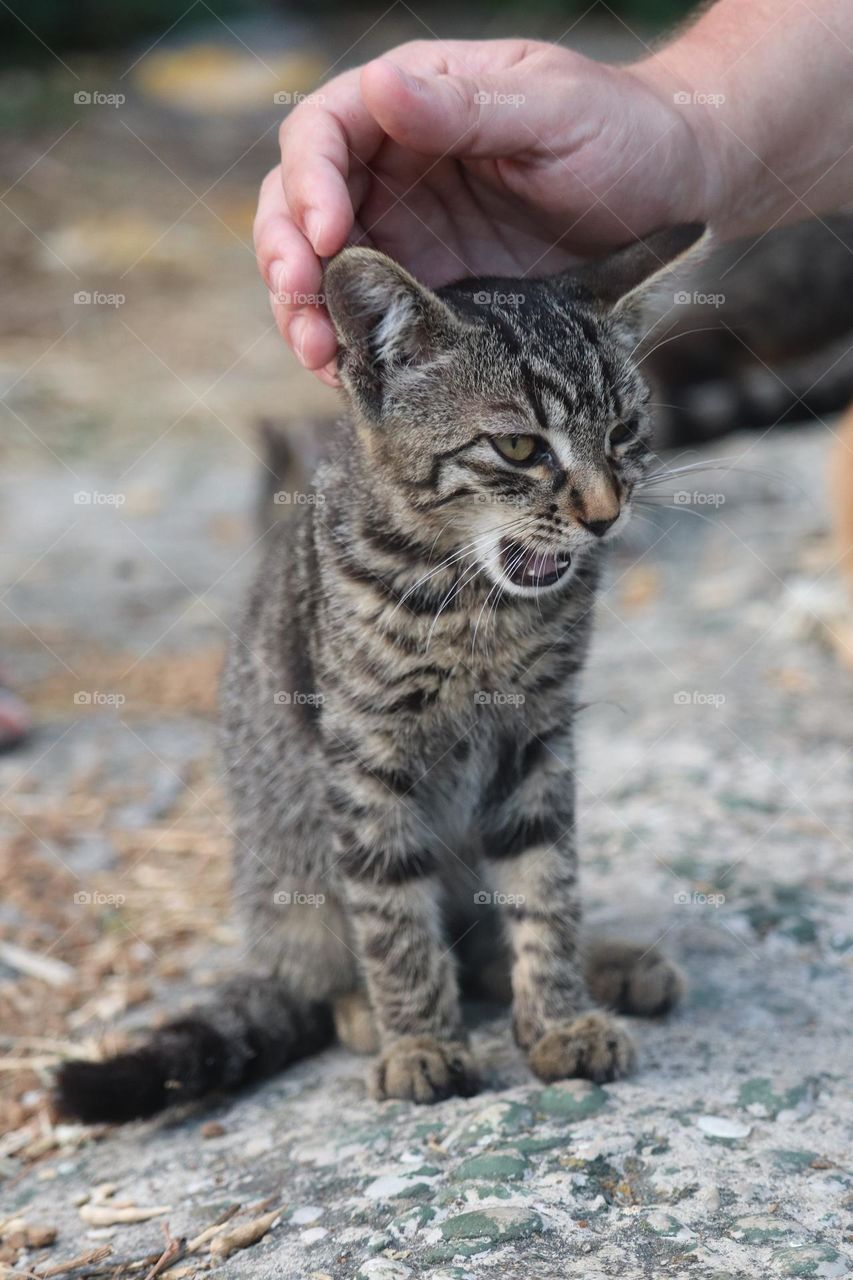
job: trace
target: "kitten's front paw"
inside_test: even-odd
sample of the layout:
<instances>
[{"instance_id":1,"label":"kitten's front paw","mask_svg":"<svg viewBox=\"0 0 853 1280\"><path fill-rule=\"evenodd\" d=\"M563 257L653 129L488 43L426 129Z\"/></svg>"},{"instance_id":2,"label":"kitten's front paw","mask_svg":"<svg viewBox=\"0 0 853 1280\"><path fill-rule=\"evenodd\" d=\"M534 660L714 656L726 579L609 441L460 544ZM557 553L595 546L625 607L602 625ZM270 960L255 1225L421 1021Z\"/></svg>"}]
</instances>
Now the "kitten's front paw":
<instances>
[{"instance_id":1,"label":"kitten's front paw","mask_svg":"<svg viewBox=\"0 0 853 1280\"><path fill-rule=\"evenodd\" d=\"M635 1054L632 1040L607 1014L595 1011L581 1015L572 1021L559 1024L549 1029L532 1048L528 1056L531 1069L542 1079L549 1082L578 1076L600 1083L614 1080L628 1074L634 1065Z\"/></svg>"},{"instance_id":2,"label":"kitten's front paw","mask_svg":"<svg viewBox=\"0 0 853 1280\"><path fill-rule=\"evenodd\" d=\"M421 1103L432 1103L456 1095L467 1097L478 1092L479 1082L473 1058L465 1045L457 1041L440 1041L431 1036L406 1036L390 1045L379 1057L372 1070L371 1091L378 1100L393 1098L412 1100Z\"/></svg>"}]
</instances>

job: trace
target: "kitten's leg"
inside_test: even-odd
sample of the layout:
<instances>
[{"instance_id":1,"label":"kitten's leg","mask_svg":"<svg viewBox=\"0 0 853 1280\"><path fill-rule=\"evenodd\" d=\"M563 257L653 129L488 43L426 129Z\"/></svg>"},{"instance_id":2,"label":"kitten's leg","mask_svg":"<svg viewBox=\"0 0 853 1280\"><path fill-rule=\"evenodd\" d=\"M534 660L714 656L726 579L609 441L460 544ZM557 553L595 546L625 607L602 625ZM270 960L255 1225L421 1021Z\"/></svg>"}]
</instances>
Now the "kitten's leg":
<instances>
[{"instance_id":1,"label":"kitten's leg","mask_svg":"<svg viewBox=\"0 0 853 1280\"><path fill-rule=\"evenodd\" d=\"M516 1040L527 1052L532 1069L546 1081L580 1075L600 1082L627 1074L633 1063L633 1042L610 1016L596 1008L586 983L579 934L580 912L573 824L573 789L571 775L552 749L525 753L527 768L506 798L489 808L484 845L512 947L513 1022Z\"/></svg>"},{"instance_id":2,"label":"kitten's leg","mask_svg":"<svg viewBox=\"0 0 853 1280\"><path fill-rule=\"evenodd\" d=\"M355 991L337 999L333 1005L334 1026L338 1039L351 1051L361 1054L376 1054L379 1049L379 1037L374 1017L365 992Z\"/></svg>"},{"instance_id":3,"label":"kitten's leg","mask_svg":"<svg viewBox=\"0 0 853 1280\"><path fill-rule=\"evenodd\" d=\"M620 1013L646 1017L658 1017L670 1012L683 998L685 983L680 969L655 948L616 940L588 940L583 947L587 986L597 1003Z\"/></svg>"},{"instance_id":4,"label":"kitten's leg","mask_svg":"<svg viewBox=\"0 0 853 1280\"><path fill-rule=\"evenodd\" d=\"M430 1103L457 1093L467 1097L478 1090L476 1072L462 1029L455 970L442 932L435 855L423 845L424 834L409 807L397 804L389 792L387 803L373 792L369 824L340 830L342 852L338 868L342 874L356 945L382 1049L372 1075L373 1092L378 1098L395 1097ZM337 812L344 808L340 797L336 797ZM360 810L364 814L364 793L362 789Z\"/></svg>"}]
</instances>

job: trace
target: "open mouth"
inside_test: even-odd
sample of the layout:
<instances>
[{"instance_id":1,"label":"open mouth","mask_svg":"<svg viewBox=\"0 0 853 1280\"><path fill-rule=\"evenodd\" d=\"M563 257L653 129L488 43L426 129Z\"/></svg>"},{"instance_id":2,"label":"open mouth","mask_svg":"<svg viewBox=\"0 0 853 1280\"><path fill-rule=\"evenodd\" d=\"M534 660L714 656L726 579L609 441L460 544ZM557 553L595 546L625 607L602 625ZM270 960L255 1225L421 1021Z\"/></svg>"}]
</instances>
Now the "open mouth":
<instances>
[{"instance_id":1,"label":"open mouth","mask_svg":"<svg viewBox=\"0 0 853 1280\"><path fill-rule=\"evenodd\" d=\"M533 548L526 547L519 543L504 541L501 545L500 563L504 574L514 585L530 589L539 589L557 584L571 566L571 556L567 551L555 553L539 551Z\"/></svg>"}]
</instances>

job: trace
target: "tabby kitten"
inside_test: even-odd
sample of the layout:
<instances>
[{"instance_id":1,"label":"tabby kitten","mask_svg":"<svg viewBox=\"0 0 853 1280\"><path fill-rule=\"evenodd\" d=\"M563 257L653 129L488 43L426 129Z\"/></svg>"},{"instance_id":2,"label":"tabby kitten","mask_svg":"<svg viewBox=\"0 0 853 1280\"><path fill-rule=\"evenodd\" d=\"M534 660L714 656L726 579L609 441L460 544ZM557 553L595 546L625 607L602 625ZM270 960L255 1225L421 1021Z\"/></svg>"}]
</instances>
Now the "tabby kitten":
<instances>
[{"instance_id":1,"label":"tabby kitten","mask_svg":"<svg viewBox=\"0 0 853 1280\"><path fill-rule=\"evenodd\" d=\"M602 1005L633 1013L663 1013L679 996L678 973L653 950L629 946L582 951L574 830L573 719L605 539L625 523L633 490L649 462L645 387L632 356L639 336L637 298L654 276L701 240L703 227L662 231L599 262L549 280L467 279L432 293L375 250L347 249L327 267L325 297L340 340L340 374L351 405L332 459L319 469L311 500L274 529L223 679L223 723L234 818L237 895L247 929L251 975L233 980L208 1007L161 1029L138 1049L100 1063L67 1062L58 1080L61 1109L86 1119L125 1119L266 1074L338 1037L354 1048L378 1052L372 1075L374 1095L426 1102L477 1090L477 1072L460 1016L459 985L511 995L515 1036L540 1078L615 1079L633 1064L632 1040Z\"/></svg>"}]
</instances>

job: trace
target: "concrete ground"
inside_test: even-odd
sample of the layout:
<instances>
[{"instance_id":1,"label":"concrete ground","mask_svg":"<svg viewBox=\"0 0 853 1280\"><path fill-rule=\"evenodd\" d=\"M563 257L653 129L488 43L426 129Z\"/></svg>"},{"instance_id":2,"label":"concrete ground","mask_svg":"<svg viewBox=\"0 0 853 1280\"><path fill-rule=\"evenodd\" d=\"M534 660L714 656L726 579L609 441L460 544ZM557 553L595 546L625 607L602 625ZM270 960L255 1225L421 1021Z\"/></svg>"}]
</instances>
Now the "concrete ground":
<instances>
[{"instance_id":1,"label":"concrete ground","mask_svg":"<svg viewBox=\"0 0 853 1280\"><path fill-rule=\"evenodd\" d=\"M219 799L211 697L217 657L251 563L249 521L256 462L240 445L161 446L136 467L132 482L87 458L71 477L53 463L3 481L4 509L18 559L6 600L26 624L7 633L6 662L30 680L40 724L27 749L0 762L4 832L17 849L19 890L2 909L32 953L54 959L60 972L23 983L27 1035L10 1052L38 1059L19 1123L5 1140L3 1213L58 1232L52 1248L18 1254L18 1266L32 1271L109 1244L111 1255L81 1274L103 1274L162 1252L164 1221L174 1238L194 1238L233 1205L281 1212L262 1241L222 1262L204 1246L182 1266L237 1276L743 1276L848 1276L850 999L850 679L814 612L829 566L822 484L825 440L813 429L725 445L742 463L689 482L690 504L679 501L638 522L614 558L587 677L580 747L581 844L589 915L602 930L659 942L684 965L691 986L685 1009L666 1022L635 1025L641 1064L632 1080L599 1089L579 1083L545 1089L530 1076L498 1011L480 1011L474 1038L486 1072L485 1092L428 1109L367 1099L362 1061L335 1049L238 1099L181 1117L99 1133L49 1125L43 1102L50 1063L74 1041L92 1047L114 1021L142 1024L240 952L227 923L227 817ZM97 1200L158 1210L144 1223L98 1226L86 1218ZM73 492L126 494L126 503L73 505Z\"/></svg>"},{"instance_id":2,"label":"concrete ground","mask_svg":"<svg viewBox=\"0 0 853 1280\"><path fill-rule=\"evenodd\" d=\"M210 117L204 93L223 82L217 59L175 65L144 59L124 84L126 107L72 109L68 83L32 84L32 115L1 154L0 266L15 295L0 317L0 620L3 672L30 700L37 726L25 749L0 758L0 1261L13 1275L294 1277L303 1280L412 1277L844 1277L852 1274L850 1175L851 726L853 632L827 540L826 434L814 428L723 441L723 467L662 485L663 505L641 514L614 555L588 672L579 743L580 838L588 915L601 930L657 942L684 965L690 985L685 1008L668 1021L635 1026L641 1059L633 1079L604 1088L536 1083L512 1045L504 1012L472 1010L485 1092L428 1109L367 1099L363 1062L335 1049L236 1099L116 1131L53 1125L48 1104L51 1070L65 1054L107 1049L120 1031L147 1024L238 961L242 947L228 916L229 823L215 741L215 685L228 628L252 567L258 416L333 411L335 399L298 371L274 331L254 271L249 234L257 180L273 160L275 115L264 80L265 113ZM348 59L423 31L399 8ZM289 72L306 89L358 33L339 30L335 51ZM257 1241L227 1257L230 1231L261 1219ZM78 66L90 90L116 88L115 71ZM175 85L198 93L198 116L168 100ZM38 114L48 98L60 116Z\"/></svg>"}]
</instances>

